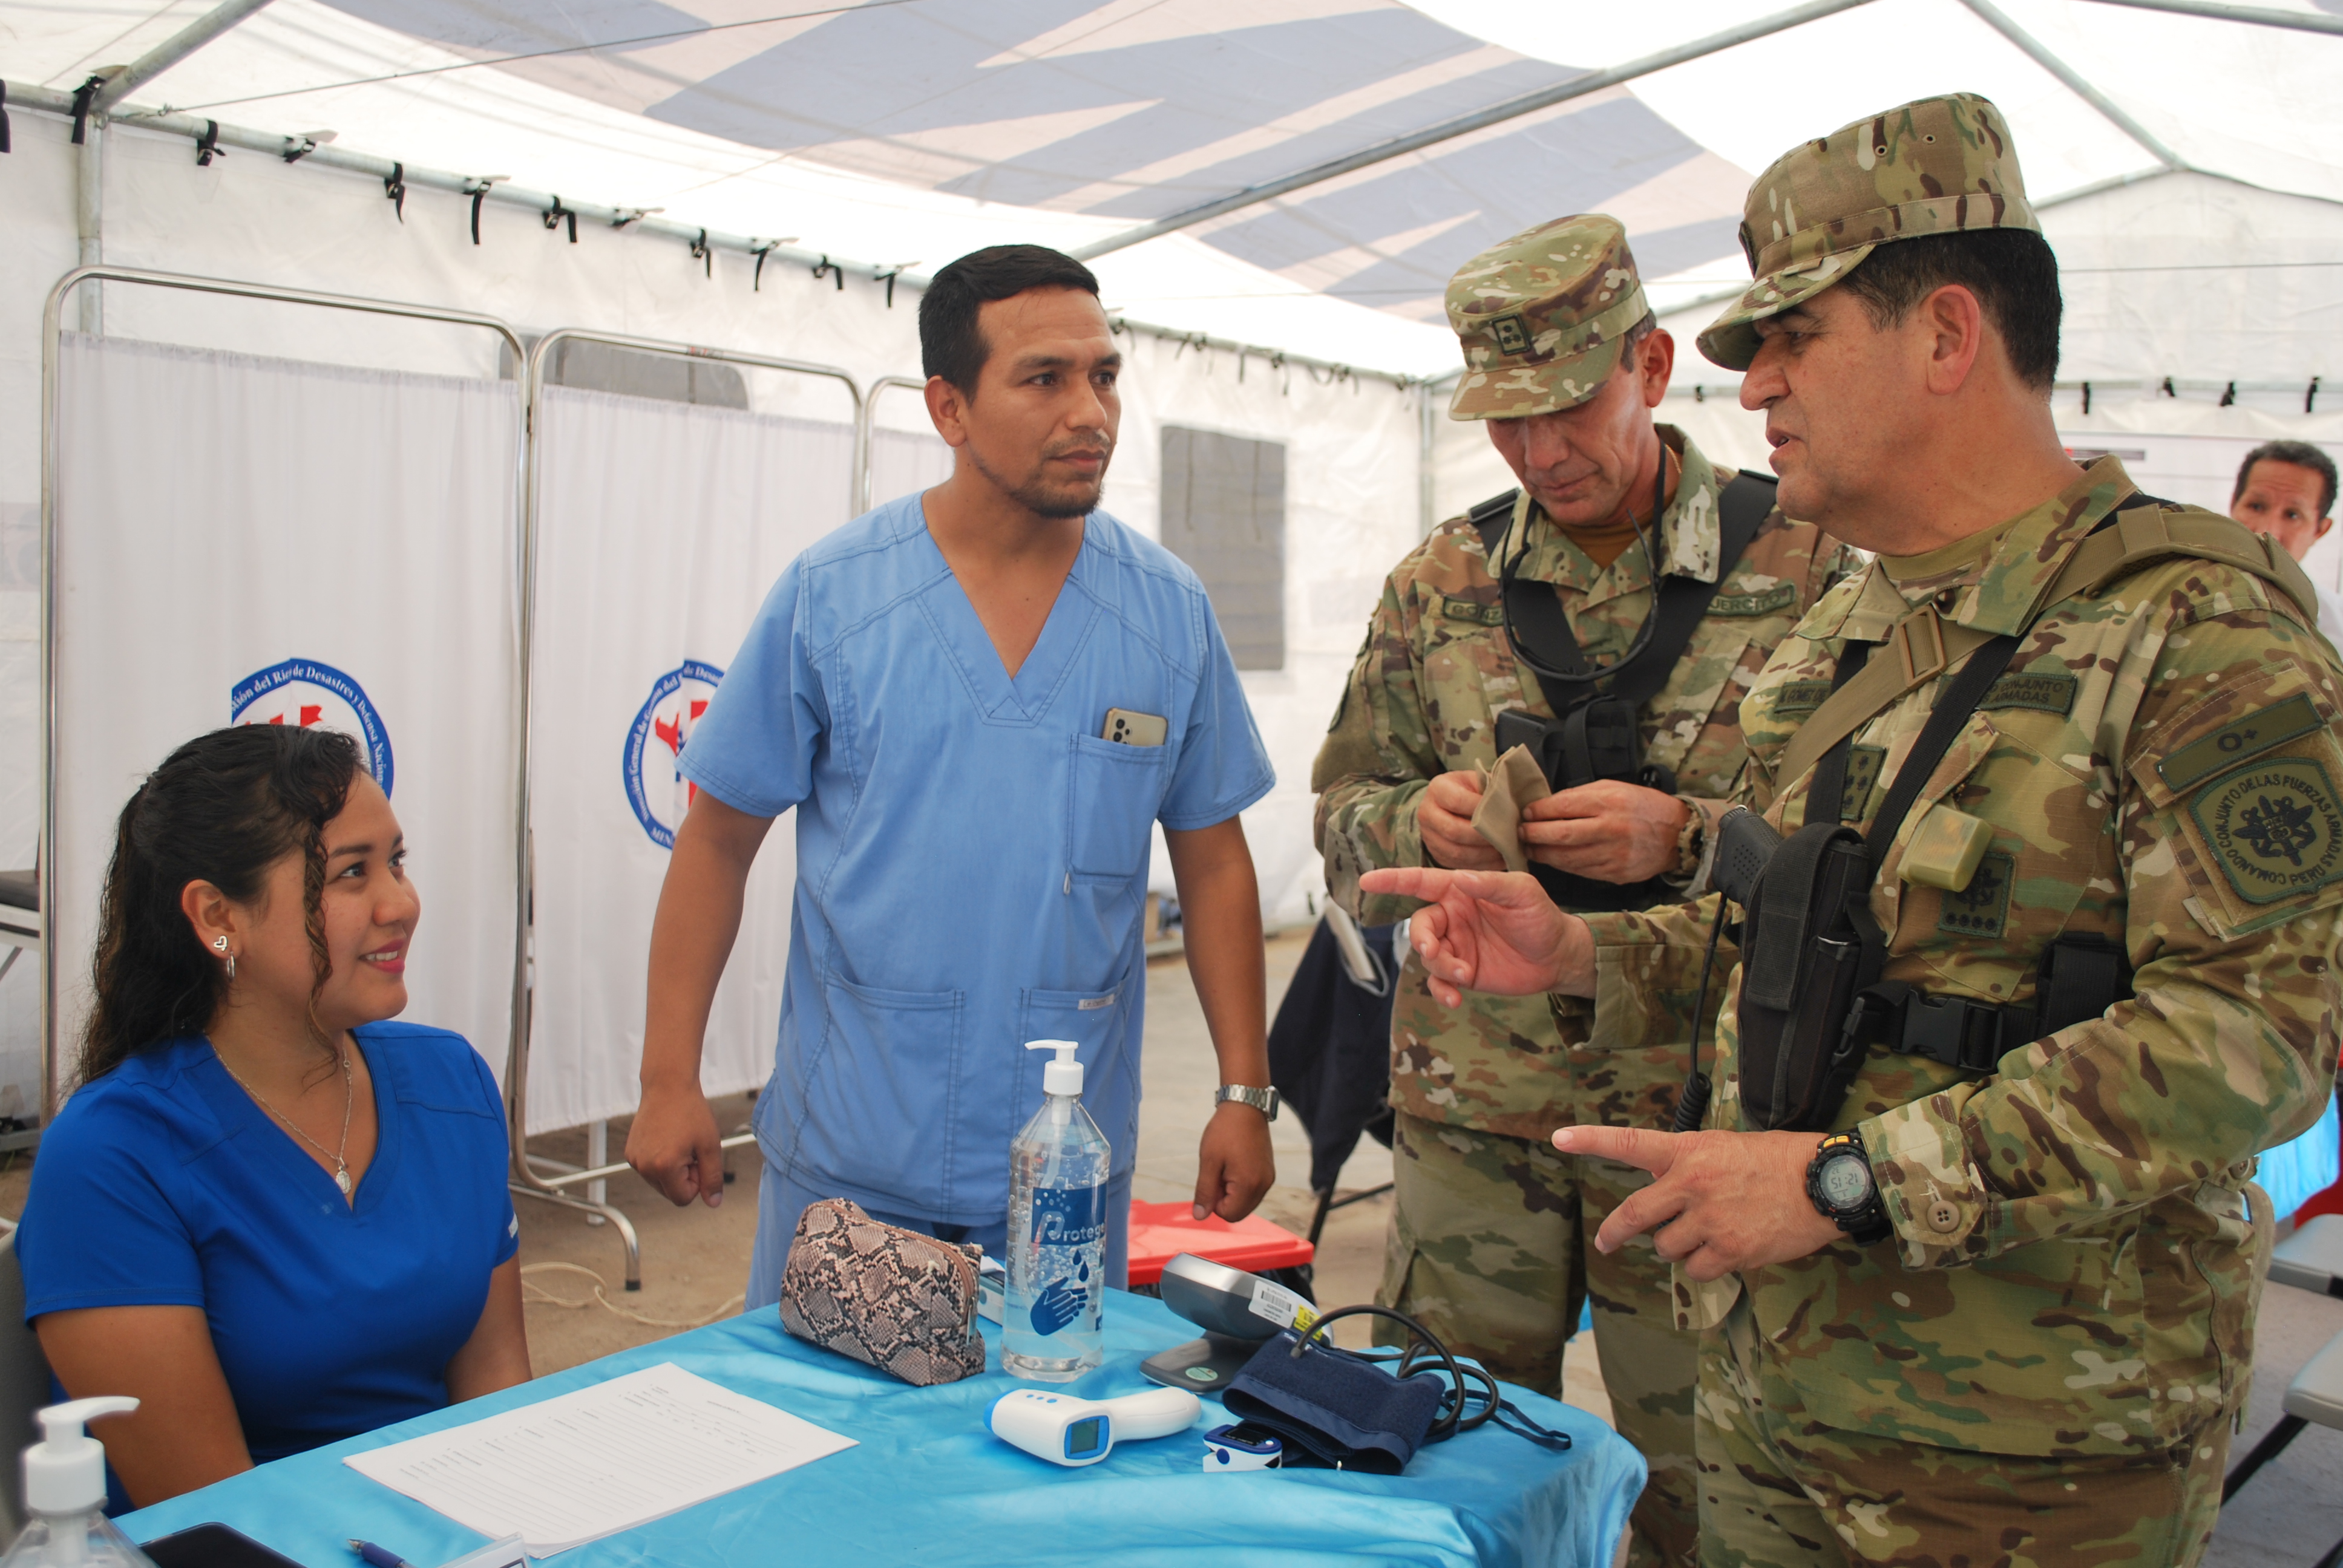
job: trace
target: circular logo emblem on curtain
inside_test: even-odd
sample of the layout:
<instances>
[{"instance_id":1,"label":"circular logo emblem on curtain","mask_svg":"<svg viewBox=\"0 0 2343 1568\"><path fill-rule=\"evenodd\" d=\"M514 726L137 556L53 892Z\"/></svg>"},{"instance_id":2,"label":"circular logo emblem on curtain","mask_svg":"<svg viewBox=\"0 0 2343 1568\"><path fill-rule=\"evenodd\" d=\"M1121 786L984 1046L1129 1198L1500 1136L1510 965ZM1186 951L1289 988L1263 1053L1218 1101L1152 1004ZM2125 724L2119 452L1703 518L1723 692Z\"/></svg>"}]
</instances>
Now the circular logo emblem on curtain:
<instances>
[{"instance_id":1,"label":"circular logo emblem on curtain","mask_svg":"<svg viewBox=\"0 0 2343 1568\"><path fill-rule=\"evenodd\" d=\"M659 677L628 730L623 761L624 782L629 804L647 835L662 849L672 849L675 833L697 790L679 772L679 756L724 676L722 668L689 658L680 666Z\"/></svg>"},{"instance_id":2,"label":"circular logo emblem on curtain","mask_svg":"<svg viewBox=\"0 0 2343 1568\"><path fill-rule=\"evenodd\" d=\"M394 756L387 729L363 688L345 671L314 660L293 658L260 670L236 683L231 691L231 724L287 724L305 728L320 726L351 735L361 743L363 762L387 797L394 785Z\"/></svg>"}]
</instances>

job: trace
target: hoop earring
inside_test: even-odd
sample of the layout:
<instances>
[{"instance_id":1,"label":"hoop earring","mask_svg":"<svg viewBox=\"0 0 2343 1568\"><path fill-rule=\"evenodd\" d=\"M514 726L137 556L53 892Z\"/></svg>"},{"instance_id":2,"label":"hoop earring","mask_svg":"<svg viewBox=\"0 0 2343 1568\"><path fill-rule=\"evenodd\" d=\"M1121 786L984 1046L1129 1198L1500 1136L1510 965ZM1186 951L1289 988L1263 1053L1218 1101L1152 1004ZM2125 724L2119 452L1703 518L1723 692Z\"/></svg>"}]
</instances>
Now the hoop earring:
<instances>
[{"instance_id":1,"label":"hoop earring","mask_svg":"<svg viewBox=\"0 0 2343 1568\"><path fill-rule=\"evenodd\" d=\"M225 976L227 981L232 983L236 975L236 964L235 956L231 954L226 958L225 965Z\"/></svg>"}]
</instances>

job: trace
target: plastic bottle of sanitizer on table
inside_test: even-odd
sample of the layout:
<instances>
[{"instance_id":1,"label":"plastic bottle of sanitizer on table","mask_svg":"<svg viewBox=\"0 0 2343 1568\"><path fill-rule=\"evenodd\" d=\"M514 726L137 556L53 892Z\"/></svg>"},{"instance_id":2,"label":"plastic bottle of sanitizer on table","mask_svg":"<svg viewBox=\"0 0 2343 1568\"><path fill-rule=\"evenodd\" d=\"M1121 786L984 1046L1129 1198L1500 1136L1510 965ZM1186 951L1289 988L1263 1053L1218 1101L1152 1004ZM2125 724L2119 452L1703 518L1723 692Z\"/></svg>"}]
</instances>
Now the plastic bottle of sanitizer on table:
<instances>
[{"instance_id":1,"label":"plastic bottle of sanitizer on table","mask_svg":"<svg viewBox=\"0 0 2343 1568\"><path fill-rule=\"evenodd\" d=\"M1020 1380L1069 1382L1099 1366L1104 1358L1101 1312L1104 1279L1110 1145L1079 1100L1084 1076L1072 1041L1038 1040L1025 1048L1057 1051L1042 1074L1046 1101L1014 1140L1008 1235L1008 1285L1003 1326L1003 1370Z\"/></svg>"},{"instance_id":2,"label":"plastic bottle of sanitizer on table","mask_svg":"<svg viewBox=\"0 0 2343 1568\"><path fill-rule=\"evenodd\" d=\"M0 1568L155 1568L150 1559L103 1513L106 1491L105 1447L84 1432L84 1422L101 1415L136 1411L137 1399L117 1396L73 1401L37 1412L46 1440L25 1449L22 1462L23 1497L28 1517Z\"/></svg>"}]
</instances>

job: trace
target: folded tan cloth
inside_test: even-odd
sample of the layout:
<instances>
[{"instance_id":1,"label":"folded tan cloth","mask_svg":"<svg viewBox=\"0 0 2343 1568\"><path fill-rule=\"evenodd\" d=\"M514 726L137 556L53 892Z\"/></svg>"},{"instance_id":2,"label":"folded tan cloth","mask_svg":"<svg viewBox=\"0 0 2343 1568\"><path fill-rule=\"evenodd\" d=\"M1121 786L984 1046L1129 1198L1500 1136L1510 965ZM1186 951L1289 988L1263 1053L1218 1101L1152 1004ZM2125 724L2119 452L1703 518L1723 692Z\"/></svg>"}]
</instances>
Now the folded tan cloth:
<instances>
[{"instance_id":1,"label":"folded tan cloth","mask_svg":"<svg viewBox=\"0 0 2343 1568\"><path fill-rule=\"evenodd\" d=\"M1536 760L1524 746L1516 746L1500 757L1493 769L1483 769L1483 798L1472 819L1472 828L1498 851L1509 871L1525 872L1530 867L1520 839L1520 821L1524 807L1554 793Z\"/></svg>"}]
</instances>

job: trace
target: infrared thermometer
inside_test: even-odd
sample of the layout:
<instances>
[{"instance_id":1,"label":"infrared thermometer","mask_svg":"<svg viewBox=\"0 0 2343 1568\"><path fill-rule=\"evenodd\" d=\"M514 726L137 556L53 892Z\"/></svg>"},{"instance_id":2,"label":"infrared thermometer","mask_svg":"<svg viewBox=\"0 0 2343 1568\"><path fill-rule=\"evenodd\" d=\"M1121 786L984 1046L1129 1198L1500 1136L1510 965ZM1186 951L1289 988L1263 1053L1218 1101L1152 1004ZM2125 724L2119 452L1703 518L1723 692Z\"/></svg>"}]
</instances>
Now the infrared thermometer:
<instances>
[{"instance_id":1,"label":"infrared thermometer","mask_svg":"<svg viewBox=\"0 0 2343 1568\"><path fill-rule=\"evenodd\" d=\"M1158 1438L1186 1430L1202 1415L1202 1402L1192 1392L1167 1387L1102 1401L1086 1400L1065 1394L1022 1388L1003 1395L991 1408L987 1423L995 1436L1035 1456L1066 1467L1088 1466L1105 1458L1116 1442Z\"/></svg>"}]
</instances>

